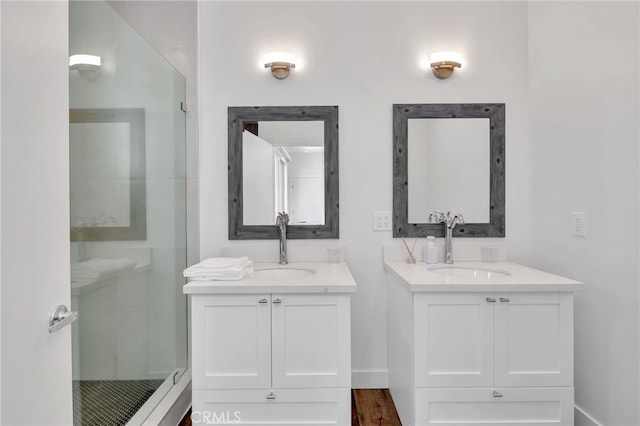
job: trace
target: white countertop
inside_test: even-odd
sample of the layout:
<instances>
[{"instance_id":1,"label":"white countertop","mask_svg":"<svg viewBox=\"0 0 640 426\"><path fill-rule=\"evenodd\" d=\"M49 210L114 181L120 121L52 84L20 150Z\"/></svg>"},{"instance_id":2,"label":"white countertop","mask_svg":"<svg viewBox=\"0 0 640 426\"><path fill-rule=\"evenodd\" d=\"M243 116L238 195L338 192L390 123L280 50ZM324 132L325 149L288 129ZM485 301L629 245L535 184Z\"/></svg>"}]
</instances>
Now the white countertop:
<instances>
[{"instance_id":1,"label":"white countertop","mask_svg":"<svg viewBox=\"0 0 640 426\"><path fill-rule=\"evenodd\" d=\"M484 292L507 291L524 291L528 292L543 291L574 291L579 289L582 283L576 281L511 262L498 262L494 263L478 262L456 262L450 265L442 263L431 265L420 262L411 264L401 261L387 261L384 268L392 273L410 292L459 292L480 291ZM496 270L510 272L511 276L500 276L489 278L479 278L463 277L439 274L428 270L429 267L445 267L445 266Z\"/></svg>"},{"instance_id":2,"label":"white countertop","mask_svg":"<svg viewBox=\"0 0 640 426\"><path fill-rule=\"evenodd\" d=\"M238 294L273 293L352 293L356 291L356 284L346 263L328 264L330 263L297 262L282 266L277 263L254 263L254 270L278 268L309 269L316 271L313 275L297 278L275 279L248 277L242 280L230 281L191 281L183 287L183 293L188 294L229 294L234 293Z\"/></svg>"}]
</instances>

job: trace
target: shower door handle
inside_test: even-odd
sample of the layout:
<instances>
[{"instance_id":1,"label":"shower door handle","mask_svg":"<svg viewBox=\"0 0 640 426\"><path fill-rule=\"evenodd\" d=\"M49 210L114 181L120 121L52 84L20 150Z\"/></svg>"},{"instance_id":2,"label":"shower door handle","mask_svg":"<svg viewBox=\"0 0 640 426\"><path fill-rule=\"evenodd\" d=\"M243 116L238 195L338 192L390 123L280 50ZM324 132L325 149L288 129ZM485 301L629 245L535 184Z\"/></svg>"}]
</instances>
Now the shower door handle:
<instances>
[{"instance_id":1,"label":"shower door handle","mask_svg":"<svg viewBox=\"0 0 640 426\"><path fill-rule=\"evenodd\" d=\"M69 311L67 307L63 305L59 305L54 307L50 314L49 321L49 333L53 333L70 324L78 318L78 313L76 312Z\"/></svg>"}]
</instances>

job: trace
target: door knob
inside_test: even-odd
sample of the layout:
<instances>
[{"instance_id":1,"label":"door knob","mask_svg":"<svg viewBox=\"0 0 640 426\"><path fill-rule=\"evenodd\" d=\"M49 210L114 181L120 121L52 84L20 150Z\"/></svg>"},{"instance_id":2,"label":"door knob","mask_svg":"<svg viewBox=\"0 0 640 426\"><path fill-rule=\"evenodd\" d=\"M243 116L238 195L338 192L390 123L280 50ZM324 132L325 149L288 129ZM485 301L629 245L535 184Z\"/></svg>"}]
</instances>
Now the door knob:
<instances>
[{"instance_id":1,"label":"door knob","mask_svg":"<svg viewBox=\"0 0 640 426\"><path fill-rule=\"evenodd\" d=\"M54 307L50 314L49 321L49 333L53 333L70 324L78 318L78 313L76 312L69 311L67 307L63 305L59 305Z\"/></svg>"}]
</instances>

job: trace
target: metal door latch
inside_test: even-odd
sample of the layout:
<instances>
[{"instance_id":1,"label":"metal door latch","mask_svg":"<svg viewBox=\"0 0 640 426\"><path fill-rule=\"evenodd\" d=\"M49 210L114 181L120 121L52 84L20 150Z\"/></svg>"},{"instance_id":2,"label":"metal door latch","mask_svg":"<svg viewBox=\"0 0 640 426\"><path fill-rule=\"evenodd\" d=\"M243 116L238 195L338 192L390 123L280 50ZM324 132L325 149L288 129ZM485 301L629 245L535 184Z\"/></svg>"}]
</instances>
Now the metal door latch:
<instances>
[{"instance_id":1,"label":"metal door latch","mask_svg":"<svg viewBox=\"0 0 640 426\"><path fill-rule=\"evenodd\" d=\"M78 313L76 312L69 311L67 307L63 305L59 305L54 307L50 314L49 321L49 333L53 333L70 324L78 318Z\"/></svg>"}]
</instances>

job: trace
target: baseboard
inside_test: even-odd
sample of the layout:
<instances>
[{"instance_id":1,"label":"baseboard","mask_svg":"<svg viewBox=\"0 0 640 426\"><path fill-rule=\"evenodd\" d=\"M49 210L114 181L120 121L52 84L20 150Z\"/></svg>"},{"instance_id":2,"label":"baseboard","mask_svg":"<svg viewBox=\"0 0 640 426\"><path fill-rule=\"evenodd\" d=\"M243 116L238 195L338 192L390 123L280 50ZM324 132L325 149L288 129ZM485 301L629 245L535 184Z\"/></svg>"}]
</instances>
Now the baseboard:
<instances>
[{"instance_id":1,"label":"baseboard","mask_svg":"<svg viewBox=\"0 0 640 426\"><path fill-rule=\"evenodd\" d=\"M352 370L352 388L357 389L385 389L389 387L388 372L387 370Z\"/></svg>"},{"instance_id":2,"label":"baseboard","mask_svg":"<svg viewBox=\"0 0 640 426\"><path fill-rule=\"evenodd\" d=\"M575 408L575 423L574 421L575 426L604 426L600 423L587 413L580 407L576 405Z\"/></svg>"}]
</instances>

